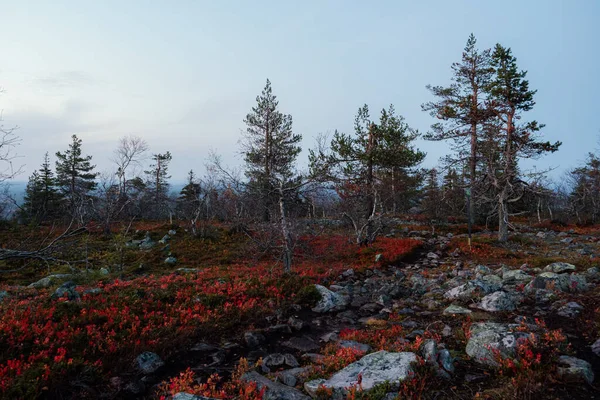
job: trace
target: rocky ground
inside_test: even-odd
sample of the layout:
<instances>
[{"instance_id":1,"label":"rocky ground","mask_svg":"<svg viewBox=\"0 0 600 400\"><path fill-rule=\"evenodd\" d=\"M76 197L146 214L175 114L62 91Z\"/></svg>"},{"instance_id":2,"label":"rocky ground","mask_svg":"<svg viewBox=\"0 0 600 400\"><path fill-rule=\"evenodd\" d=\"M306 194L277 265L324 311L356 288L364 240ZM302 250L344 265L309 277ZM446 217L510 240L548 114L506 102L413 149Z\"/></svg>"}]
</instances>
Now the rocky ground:
<instances>
[{"instance_id":1,"label":"rocky ground","mask_svg":"<svg viewBox=\"0 0 600 400\"><path fill-rule=\"evenodd\" d=\"M539 398L588 399L600 396L594 381L600 372L600 344L598 326L600 268L592 263L600 254L600 244L597 236L547 230L525 232L502 248L499 256L466 252L464 236L445 235L433 237L427 232L409 232L404 235L423 236L423 249L417 256L398 265L357 273L350 268L326 286L316 286L323 298L311 309L296 307L278 311L266 321L264 327L251 330L227 343L198 343L168 369L172 371L190 368L203 378L215 372L227 375L242 356L252 363L262 359L262 365L245 374L242 379L255 383L268 399L351 398L393 398L407 396L436 399L451 398ZM341 363L337 372L317 368L328 355L344 357L335 348L352 348L355 362ZM201 399L181 392L175 399ZM474 243L485 243L485 235L478 235Z\"/></svg>"}]
</instances>

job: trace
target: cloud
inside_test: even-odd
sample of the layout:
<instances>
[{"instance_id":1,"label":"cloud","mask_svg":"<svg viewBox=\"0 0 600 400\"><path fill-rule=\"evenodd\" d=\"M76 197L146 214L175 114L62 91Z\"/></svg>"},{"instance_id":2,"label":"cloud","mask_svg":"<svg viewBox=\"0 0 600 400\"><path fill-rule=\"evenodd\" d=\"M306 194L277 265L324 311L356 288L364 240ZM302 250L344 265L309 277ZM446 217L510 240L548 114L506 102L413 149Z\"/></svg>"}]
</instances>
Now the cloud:
<instances>
[{"instance_id":1,"label":"cloud","mask_svg":"<svg viewBox=\"0 0 600 400\"><path fill-rule=\"evenodd\" d=\"M95 85L98 81L87 73L82 71L74 71L64 71L45 76L35 78L31 80L32 84L43 89L66 89L81 88L87 86Z\"/></svg>"}]
</instances>

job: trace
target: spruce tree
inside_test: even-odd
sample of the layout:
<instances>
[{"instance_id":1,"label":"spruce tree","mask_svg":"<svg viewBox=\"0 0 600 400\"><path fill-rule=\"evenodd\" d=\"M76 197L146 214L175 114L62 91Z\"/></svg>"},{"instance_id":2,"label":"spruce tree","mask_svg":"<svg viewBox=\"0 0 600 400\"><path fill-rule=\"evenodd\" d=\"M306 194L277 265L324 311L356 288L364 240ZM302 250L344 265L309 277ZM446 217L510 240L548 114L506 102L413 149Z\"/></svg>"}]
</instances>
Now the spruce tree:
<instances>
[{"instance_id":1,"label":"spruce tree","mask_svg":"<svg viewBox=\"0 0 600 400\"><path fill-rule=\"evenodd\" d=\"M172 159L172 154L168 151L163 154L153 154L151 158L153 162L150 166L149 170L144 171L147 176L147 188L156 202L164 200L168 194L169 184L168 179L172 178L168 173L169 164Z\"/></svg>"},{"instance_id":2,"label":"spruce tree","mask_svg":"<svg viewBox=\"0 0 600 400\"><path fill-rule=\"evenodd\" d=\"M46 153L42 164L39 170L34 172L30 177L26 190L21 216L30 223L39 223L57 216L61 198L56 188L56 180L50 165L49 155Z\"/></svg>"},{"instance_id":3,"label":"spruce tree","mask_svg":"<svg viewBox=\"0 0 600 400\"><path fill-rule=\"evenodd\" d=\"M272 93L271 82L267 79L266 84L261 94L256 99L256 104L244 120L246 130L242 145L242 151L246 165L245 175L249 180L249 186L252 192L258 195L262 210L262 217L265 222L271 219L271 209L277 196L278 188L289 186L294 181L294 164L301 149L299 144L302 136L292 132L292 116L279 111L277 97Z\"/></svg>"},{"instance_id":4,"label":"spruce tree","mask_svg":"<svg viewBox=\"0 0 600 400\"><path fill-rule=\"evenodd\" d=\"M95 165L91 165L92 155L82 156L82 140L75 135L72 135L72 141L68 149L64 152L57 152L56 170L57 184L63 194L68 200L72 208L77 202L77 201L88 197L97 185L95 180L98 174L93 172Z\"/></svg>"}]
</instances>

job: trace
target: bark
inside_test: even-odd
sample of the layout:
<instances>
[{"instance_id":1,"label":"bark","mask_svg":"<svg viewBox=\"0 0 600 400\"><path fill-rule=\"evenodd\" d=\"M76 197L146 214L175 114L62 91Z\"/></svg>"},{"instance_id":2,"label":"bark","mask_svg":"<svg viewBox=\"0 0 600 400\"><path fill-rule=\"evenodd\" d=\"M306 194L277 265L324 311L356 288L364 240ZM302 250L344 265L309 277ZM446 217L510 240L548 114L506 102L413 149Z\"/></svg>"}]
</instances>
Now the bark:
<instances>
[{"instance_id":1,"label":"bark","mask_svg":"<svg viewBox=\"0 0 600 400\"><path fill-rule=\"evenodd\" d=\"M279 205L281 216L280 221L280 225L283 238L283 259L284 273L291 273L292 263L293 247L292 238L287 221L286 215L286 211L283 188L280 186L279 195Z\"/></svg>"}]
</instances>

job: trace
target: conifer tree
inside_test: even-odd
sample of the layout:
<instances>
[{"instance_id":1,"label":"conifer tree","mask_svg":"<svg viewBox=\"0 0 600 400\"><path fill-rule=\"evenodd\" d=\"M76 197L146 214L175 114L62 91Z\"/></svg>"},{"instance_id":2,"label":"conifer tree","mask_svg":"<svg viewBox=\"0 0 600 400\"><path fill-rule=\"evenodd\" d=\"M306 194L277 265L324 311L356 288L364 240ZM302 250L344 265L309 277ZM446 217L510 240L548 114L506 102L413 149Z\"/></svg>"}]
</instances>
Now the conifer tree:
<instances>
[{"instance_id":1,"label":"conifer tree","mask_svg":"<svg viewBox=\"0 0 600 400\"><path fill-rule=\"evenodd\" d=\"M429 85L427 87L438 100L422 105L422 110L430 112L431 116L441 121L431 125L431 132L425 135L425 139L437 141L442 140L452 140L456 154L448 157L446 161L453 165L457 162L467 164L469 173L469 180L468 185L471 191L471 196L476 198L476 191L479 137L483 124L490 119L493 115L485 104L487 97L485 91L492 77L493 69L490 64L491 60L490 50L479 51L476 47L476 38L471 34L463 52L461 62L452 64L453 75L452 79L453 83L447 87ZM476 215L476 202L472 200L469 214L472 222Z\"/></svg>"},{"instance_id":2,"label":"conifer tree","mask_svg":"<svg viewBox=\"0 0 600 400\"><path fill-rule=\"evenodd\" d=\"M249 180L249 189L258 195L262 209L262 218L266 222L271 219L272 207L275 203L280 187L286 188L294 183L294 164L301 149L299 144L302 136L292 132L292 116L278 111L278 99L272 92L271 82L267 79L266 84L261 94L256 99L257 104L252 108L252 112L248 114L244 120L246 130L242 144L242 151L246 165L245 175Z\"/></svg>"},{"instance_id":3,"label":"conifer tree","mask_svg":"<svg viewBox=\"0 0 600 400\"><path fill-rule=\"evenodd\" d=\"M91 164L92 155L82 156L82 140L75 135L72 135L72 141L68 149L64 152L57 152L56 170L57 184L63 194L68 200L72 208L78 201L88 197L97 185L95 181L98 174L93 171L96 166Z\"/></svg>"},{"instance_id":4,"label":"conifer tree","mask_svg":"<svg viewBox=\"0 0 600 400\"><path fill-rule=\"evenodd\" d=\"M486 164L487 180L494 188L496 195L496 210L499 220L498 241L506 241L508 237L509 213L509 204L514 203L522 197L525 187L519 173L518 162L519 158L537 158L545 153L557 151L562 143L558 141L554 143L540 141L538 133L543 126L536 121L520 122L523 113L531 110L535 104L534 97L536 91L529 89L529 82L525 79L528 72L519 70L511 49L497 44L492 55L491 64L494 69L494 75L486 89L489 93L490 107L495 116L494 120L486 125L488 139L484 151L488 156Z\"/></svg>"},{"instance_id":5,"label":"conifer tree","mask_svg":"<svg viewBox=\"0 0 600 400\"><path fill-rule=\"evenodd\" d=\"M39 170L34 172L30 177L26 190L21 216L31 223L39 223L57 216L60 203L60 196L56 188L56 180L50 165L49 155L46 153L42 164Z\"/></svg>"}]
</instances>

